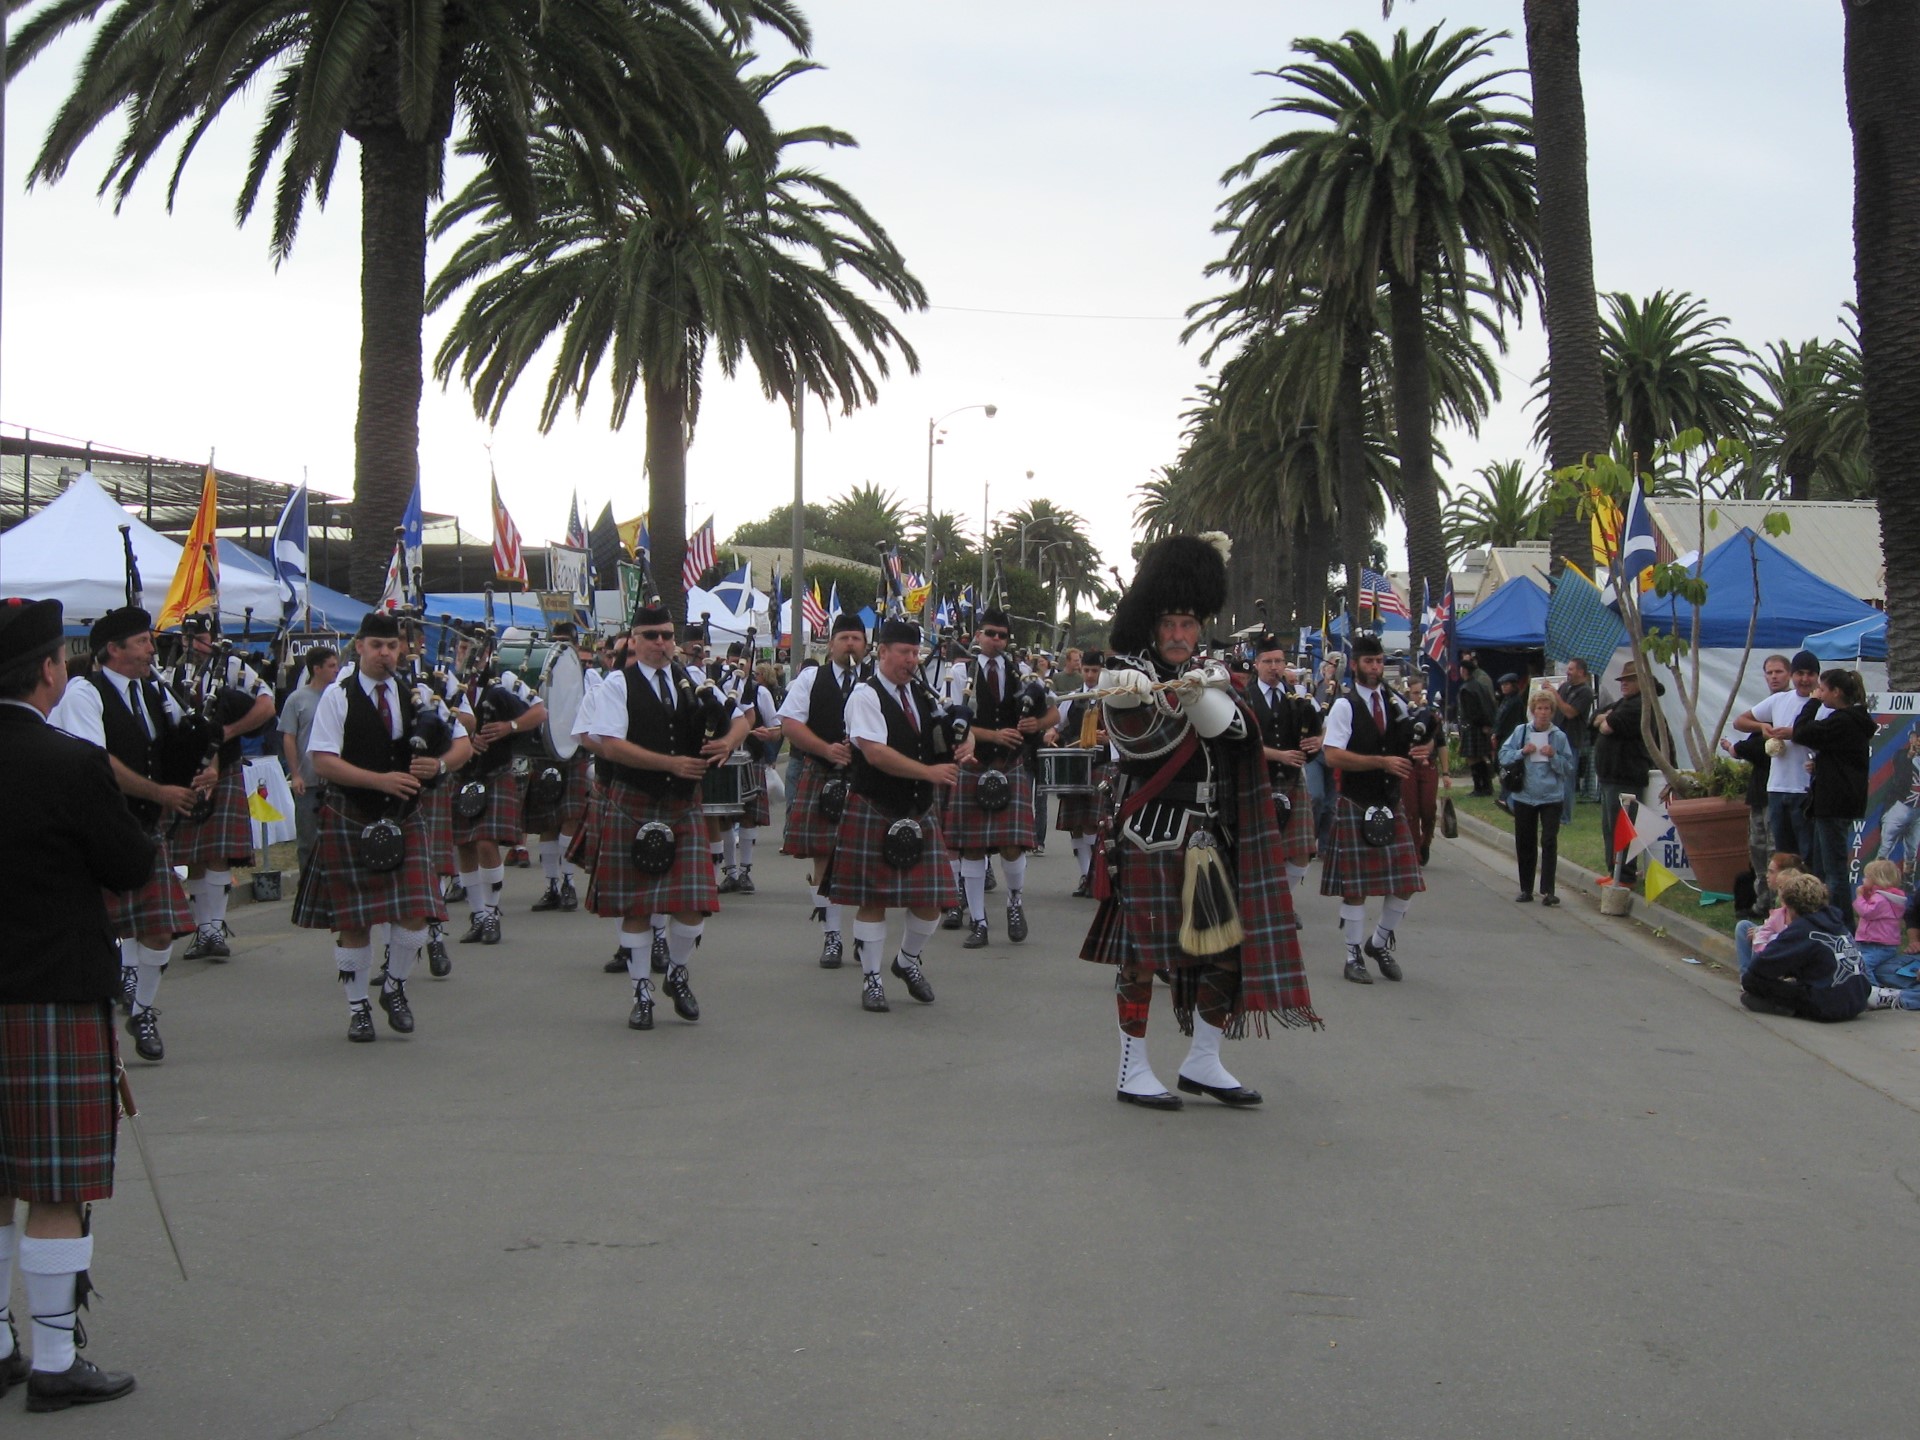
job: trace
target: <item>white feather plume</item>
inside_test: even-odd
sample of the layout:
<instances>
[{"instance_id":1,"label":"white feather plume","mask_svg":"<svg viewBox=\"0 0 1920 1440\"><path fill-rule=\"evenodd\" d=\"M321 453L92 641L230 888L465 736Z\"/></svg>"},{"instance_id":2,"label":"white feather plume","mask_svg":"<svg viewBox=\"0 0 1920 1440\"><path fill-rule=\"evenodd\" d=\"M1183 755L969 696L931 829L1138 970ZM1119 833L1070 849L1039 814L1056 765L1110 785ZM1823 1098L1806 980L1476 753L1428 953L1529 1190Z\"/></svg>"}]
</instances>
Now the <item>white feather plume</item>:
<instances>
[{"instance_id":1,"label":"white feather plume","mask_svg":"<svg viewBox=\"0 0 1920 1440\"><path fill-rule=\"evenodd\" d=\"M1200 533L1199 538L1212 546L1220 555L1223 563L1230 563L1231 558L1232 542L1229 535L1221 531L1209 531Z\"/></svg>"}]
</instances>

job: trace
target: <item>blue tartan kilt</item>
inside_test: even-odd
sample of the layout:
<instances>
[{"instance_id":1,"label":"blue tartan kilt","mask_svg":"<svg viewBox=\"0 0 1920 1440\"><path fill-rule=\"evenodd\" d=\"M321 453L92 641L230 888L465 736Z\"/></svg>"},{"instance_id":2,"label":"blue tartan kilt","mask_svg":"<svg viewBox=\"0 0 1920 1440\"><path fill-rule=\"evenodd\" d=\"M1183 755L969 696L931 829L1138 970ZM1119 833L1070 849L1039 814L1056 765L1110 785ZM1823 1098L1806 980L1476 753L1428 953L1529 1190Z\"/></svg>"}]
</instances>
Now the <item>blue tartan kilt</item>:
<instances>
[{"instance_id":1,"label":"blue tartan kilt","mask_svg":"<svg viewBox=\"0 0 1920 1440\"><path fill-rule=\"evenodd\" d=\"M165 934L172 937L193 933L195 926L186 895L175 873L170 841L163 835L155 837L154 868L146 884L131 892L103 891L110 931L117 939L133 939L144 935Z\"/></svg>"},{"instance_id":2,"label":"blue tartan kilt","mask_svg":"<svg viewBox=\"0 0 1920 1440\"><path fill-rule=\"evenodd\" d=\"M1011 803L996 813L981 808L977 795L982 766L961 765L958 782L950 791L944 814L946 844L960 852L1017 848L1023 850L1033 847L1035 835L1035 777L1025 764L1017 760L999 767L1012 783Z\"/></svg>"},{"instance_id":3,"label":"blue tartan kilt","mask_svg":"<svg viewBox=\"0 0 1920 1440\"><path fill-rule=\"evenodd\" d=\"M1322 861L1320 892L1323 896L1340 896L1350 892L1362 896L1411 895L1425 890L1418 854L1405 815L1397 807L1394 814L1394 837L1387 846L1368 846L1362 835L1363 807L1344 795L1338 799Z\"/></svg>"},{"instance_id":4,"label":"blue tartan kilt","mask_svg":"<svg viewBox=\"0 0 1920 1440\"><path fill-rule=\"evenodd\" d=\"M253 864L253 846L242 759L233 769L221 772L212 792L213 807L206 819L197 824L183 821L169 841L175 864L220 871Z\"/></svg>"},{"instance_id":5,"label":"blue tartan kilt","mask_svg":"<svg viewBox=\"0 0 1920 1440\"><path fill-rule=\"evenodd\" d=\"M833 903L845 905L947 909L960 903L955 887L950 855L937 814L932 810L915 817L922 829L926 844L919 862L909 869L898 869L884 858L882 848L888 828L896 821L860 795L850 795L823 886Z\"/></svg>"},{"instance_id":6,"label":"blue tartan kilt","mask_svg":"<svg viewBox=\"0 0 1920 1440\"><path fill-rule=\"evenodd\" d=\"M720 908L700 796L654 798L618 779L609 782L598 806L594 824L596 839L586 904L593 913L609 918L660 913L716 913ZM655 876L642 872L633 860L630 843L640 826L655 819L672 826L675 836L675 861L665 875Z\"/></svg>"},{"instance_id":7,"label":"blue tartan kilt","mask_svg":"<svg viewBox=\"0 0 1920 1440\"><path fill-rule=\"evenodd\" d=\"M0 1004L0 1194L40 1203L81 1202L108 1198L112 1194L118 1111L115 1077L118 1052L110 1001Z\"/></svg>"},{"instance_id":8,"label":"blue tartan kilt","mask_svg":"<svg viewBox=\"0 0 1920 1440\"><path fill-rule=\"evenodd\" d=\"M405 857L398 869L381 873L364 868L353 855L353 841L364 825L347 815L342 798L330 790L319 808L319 833L311 863L303 870L293 905L292 923L305 929L358 930L382 923L444 922L447 917L436 882L436 858L431 854L425 809L417 806L399 822L405 837Z\"/></svg>"},{"instance_id":9,"label":"blue tartan kilt","mask_svg":"<svg viewBox=\"0 0 1920 1440\"><path fill-rule=\"evenodd\" d=\"M505 768L486 779L489 794L487 806L481 815L470 821L453 818L454 839L459 845L489 841L504 846L521 846L524 842L527 831L524 819L524 779L512 773L511 768ZM457 790L466 777L454 781L453 789Z\"/></svg>"},{"instance_id":10,"label":"blue tartan kilt","mask_svg":"<svg viewBox=\"0 0 1920 1440\"><path fill-rule=\"evenodd\" d=\"M781 853L807 859L824 855L834 849L839 822L830 821L818 810L819 793L831 771L821 763L810 757L803 762L797 783L788 798Z\"/></svg>"}]
</instances>

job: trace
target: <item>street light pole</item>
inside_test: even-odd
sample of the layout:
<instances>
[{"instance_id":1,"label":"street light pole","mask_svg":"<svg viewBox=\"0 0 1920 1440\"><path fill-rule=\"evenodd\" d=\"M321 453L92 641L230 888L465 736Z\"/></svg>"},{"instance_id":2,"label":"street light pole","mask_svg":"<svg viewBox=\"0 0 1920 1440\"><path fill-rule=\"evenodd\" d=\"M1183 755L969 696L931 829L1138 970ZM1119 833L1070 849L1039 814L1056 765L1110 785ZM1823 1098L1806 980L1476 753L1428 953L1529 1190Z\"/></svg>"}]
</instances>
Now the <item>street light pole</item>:
<instances>
[{"instance_id":1,"label":"street light pole","mask_svg":"<svg viewBox=\"0 0 1920 1440\"><path fill-rule=\"evenodd\" d=\"M793 406L794 451L794 488L789 585L790 625L789 676L796 676L807 647L807 626L802 599L804 580L804 410L806 387L804 378L796 382ZM777 595L774 619L776 653L778 646Z\"/></svg>"},{"instance_id":2,"label":"street light pole","mask_svg":"<svg viewBox=\"0 0 1920 1440\"><path fill-rule=\"evenodd\" d=\"M941 416L929 419L927 445L927 497L924 515L926 575L929 590L923 617L923 628L931 633L935 606L933 540L932 528L934 513L934 450L937 443L937 427L940 422L958 414L977 409L983 411L989 420L997 414L997 404L987 403L959 407Z\"/></svg>"}]
</instances>

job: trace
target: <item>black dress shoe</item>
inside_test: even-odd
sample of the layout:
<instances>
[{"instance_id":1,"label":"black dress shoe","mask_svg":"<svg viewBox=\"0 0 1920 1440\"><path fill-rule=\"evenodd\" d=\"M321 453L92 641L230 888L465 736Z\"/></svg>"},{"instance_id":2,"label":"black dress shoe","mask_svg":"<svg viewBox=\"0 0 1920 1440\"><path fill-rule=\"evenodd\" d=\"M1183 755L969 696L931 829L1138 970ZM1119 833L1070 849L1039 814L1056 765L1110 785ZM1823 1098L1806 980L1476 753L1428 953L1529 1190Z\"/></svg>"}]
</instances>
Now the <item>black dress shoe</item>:
<instances>
[{"instance_id":1,"label":"black dress shoe","mask_svg":"<svg viewBox=\"0 0 1920 1440\"><path fill-rule=\"evenodd\" d=\"M1515 903L1525 904L1534 902L1534 896L1532 892L1523 890L1515 898Z\"/></svg>"},{"instance_id":2,"label":"black dress shoe","mask_svg":"<svg viewBox=\"0 0 1920 1440\"><path fill-rule=\"evenodd\" d=\"M372 1043L376 1038L376 1033L371 1017L371 1007L369 1002L358 1002L351 1007L350 1020L347 1038L354 1043Z\"/></svg>"},{"instance_id":3,"label":"black dress shoe","mask_svg":"<svg viewBox=\"0 0 1920 1440\"><path fill-rule=\"evenodd\" d=\"M989 933L987 921L981 920L972 923L969 934L966 940L962 942L964 949L973 950L984 948L989 944Z\"/></svg>"},{"instance_id":4,"label":"black dress shoe","mask_svg":"<svg viewBox=\"0 0 1920 1440\"><path fill-rule=\"evenodd\" d=\"M669 950L665 930L654 930L652 934L651 948L649 965L651 973L657 975L665 975L669 966Z\"/></svg>"},{"instance_id":5,"label":"black dress shoe","mask_svg":"<svg viewBox=\"0 0 1920 1440\"><path fill-rule=\"evenodd\" d=\"M1374 983L1373 978L1366 968L1359 947L1348 945L1347 958L1343 967L1343 978L1352 983L1370 985Z\"/></svg>"},{"instance_id":6,"label":"black dress shoe","mask_svg":"<svg viewBox=\"0 0 1920 1440\"><path fill-rule=\"evenodd\" d=\"M0 1398L12 1386L26 1381L30 1373L30 1362L18 1343L17 1334L9 1321L7 1328L7 1337L12 1348L8 1356L0 1362Z\"/></svg>"},{"instance_id":7,"label":"black dress shoe","mask_svg":"<svg viewBox=\"0 0 1920 1440\"><path fill-rule=\"evenodd\" d=\"M460 938L458 943L466 944L471 943L477 943L483 941L486 934L486 913L484 911L474 917L469 928Z\"/></svg>"},{"instance_id":8,"label":"black dress shoe","mask_svg":"<svg viewBox=\"0 0 1920 1440\"><path fill-rule=\"evenodd\" d=\"M1183 1109L1184 1103L1177 1095L1163 1091L1156 1094L1137 1094L1116 1089L1116 1100L1120 1102L1157 1110L1175 1111Z\"/></svg>"},{"instance_id":9,"label":"black dress shoe","mask_svg":"<svg viewBox=\"0 0 1920 1440\"><path fill-rule=\"evenodd\" d=\"M1092 892L1092 878L1090 873L1082 876L1078 884L1072 893L1072 898L1091 898Z\"/></svg>"},{"instance_id":10,"label":"black dress shoe","mask_svg":"<svg viewBox=\"0 0 1920 1440\"><path fill-rule=\"evenodd\" d=\"M157 1031L158 1012L150 1006L129 1017L125 1027L135 1041L135 1049L140 1058L152 1062L158 1062L164 1059L164 1045Z\"/></svg>"},{"instance_id":11,"label":"black dress shoe","mask_svg":"<svg viewBox=\"0 0 1920 1440\"><path fill-rule=\"evenodd\" d=\"M1558 906L1562 903L1555 892L1544 892L1540 898L1540 903L1545 907L1551 908Z\"/></svg>"},{"instance_id":12,"label":"black dress shoe","mask_svg":"<svg viewBox=\"0 0 1920 1440\"><path fill-rule=\"evenodd\" d=\"M956 906L947 909L943 914L941 924L942 929L953 931L963 928L963 914L960 907Z\"/></svg>"},{"instance_id":13,"label":"black dress shoe","mask_svg":"<svg viewBox=\"0 0 1920 1440\"><path fill-rule=\"evenodd\" d=\"M883 984L879 975L875 973L866 975L864 979L861 1001L863 1010L873 1013L890 1013L890 1007L884 992Z\"/></svg>"},{"instance_id":14,"label":"black dress shoe","mask_svg":"<svg viewBox=\"0 0 1920 1440\"><path fill-rule=\"evenodd\" d=\"M444 932L437 926L431 928L430 937L426 949L430 974L434 978L446 978L451 972L451 961L444 937Z\"/></svg>"},{"instance_id":15,"label":"black dress shoe","mask_svg":"<svg viewBox=\"0 0 1920 1440\"><path fill-rule=\"evenodd\" d=\"M890 967L893 975L903 981L912 999L924 1004L934 1003L934 992L920 965L916 963L903 964L897 956Z\"/></svg>"},{"instance_id":16,"label":"black dress shoe","mask_svg":"<svg viewBox=\"0 0 1920 1440\"><path fill-rule=\"evenodd\" d=\"M231 951L225 940L223 926L217 922L198 926L194 939L182 956L186 959L205 959L224 960L231 957Z\"/></svg>"},{"instance_id":17,"label":"black dress shoe","mask_svg":"<svg viewBox=\"0 0 1920 1440\"><path fill-rule=\"evenodd\" d=\"M560 908L567 913L577 910L579 902L577 891L571 878L567 878L562 881L560 892Z\"/></svg>"},{"instance_id":18,"label":"black dress shoe","mask_svg":"<svg viewBox=\"0 0 1920 1440\"><path fill-rule=\"evenodd\" d=\"M1403 977L1402 969L1392 953L1394 946L1394 938L1390 935L1385 947L1376 945L1370 937L1363 946L1363 952L1366 958L1373 961L1385 979L1396 982L1401 981Z\"/></svg>"},{"instance_id":19,"label":"black dress shoe","mask_svg":"<svg viewBox=\"0 0 1920 1440\"><path fill-rule=\"evenodd\" d=\"M1018 943L1025 940L1029 932L1020 897L1011 897L1007 909L1007 935L1010 942Z\"/></svg>"},{"instance_id":20,"label":"black dress shoe","mask_svg":"<svg viewBox=\"0 0 1920 1440\"><path fill-rule=\"evenodd\" d=\"M491 908L484 917L481 944L489 946L498 945L502 938L502 921L498 908Z\"/></svg>"},{"instance_id":21,"label":"black dress shoe","mask_svg":"<svg viewBox=\"0 0 1920 1440\"><path fill-rule=\"evenodd\" d=\"M405 992L403 982L388 979L383 984L379 994L379 1003L387 1015L390 1028L397 1033L411 1033L414 1029L414 1019Z\"/></svg>"},{"instance_id":22,"label":"black dress shoe","mask_svg":"<svg viewBox=\"0 0 1920 1440\"><path fill-rule=\"evenodd\" d=\"M131 1374L103 1371L86 1359L77 1356L72 1365L63 1372L32 1371L28 1378L26 1408L28 1412L41 1413L63 1410L77 1404L99 1403L120 1398L135 1389L135 1379Z\"/></svg>"},{"instance_id":23,"label":"black dress shoe","mask_svg":"<svg viewBox=\"0 0 1920 1440\"><path fill-rule=\"evenodd\" d=\"M557 911L563 908L558 883L549 883L545 893L529 907L532 912L548 912Z\"/></svg>"},{"instance_id":24,"label":"black dress shoe","mask_svg":"<svg viewBox=\"0 0 1920 1440\"><path fill-rule=\"evenodd\" d=\"M618 973L623 974L628 972L631 955L631 951L628 947L622 946L617 948L612 957L603 967L605 973L613 974Z\"/></svg>"},{"instance_id":25,"label":"black dress shoe","mask_svg":"<svg viewBox=\"0 0 1920 1440\"><path fill-rule=\"evenodd\" d=\"M654 1000L650 981L644 977L635 983L635 1000L627 1022L629 1029L644 1031L651 1030L654 1025Z\"/></svg>"},{"instance_id":26,"label":"black dress shoe","mask_svg":"<svg viewBox=\"0 0 1920 1440\"><path fill-rule=\"evenodd\" d=\"M136 966L122 966L120 972L120 990L115 1000L115 1004L123 1014L130 1014L134 1003L138 979L138 971Z\"/></svg>"},{"instance_id":27,"label":"black dress shoe","mask_svg":"<svg viewBox=\"0 0 1920 1440\"><path fill-rule=\"evenodd\" d=\"M727 867L722 872L716 884L716 893L721 894L728 894L735 893L739 888L737 871Z\"/></svg>"},{"instance_id":28,"label":"black dress shoe","mask_svg":"<svg viewBox=\"0 0 1920 1440\"><path fill-rule=\"evenodd\" d=\"M984 882L984 890L989 893L994 892L999 886L994 871L990 863L985 871Z\"/></svg>"},{"instance_id":29,"label":"black dress shoe","mask_svg":"<svg viewBox=\"0 0 1920 1440\"><path fill-rule=\"evenodd\" d=\"M1205 1094L1230 1106L1241 1107L1261 1104L1263 1098L1259 1092L1246 1086L1225 1087L1211 1086L1179 1074L1176 1082L1178 1090L1190 1094Z\"/></svg>"},{"instance_id":30,"label":"black dress shoe","mask_svg":"<svg viewBox=\"0 0 1920 1440\"><path fill-rule=\"evenodd\" d=\"M756 887L752 878L751 866L742 866L735 873L736 889L737 893L749 895L756 893Z\"/></svg>"},{"instance_id":31,"label":"black dress shoe","mask_svg":"<svg viewBox=\"0 0 1920 1440\"><path fill-rule=\"evenodd\" d=\"M450 877L443 888L442 897L443 902L451 904L463 901L466 897L466 887L455 877Z\"/></svg>"},{"instance_id":32,"label":"black dress shoe","mask_svg":"<svg viewBox=\"0 0 1920 1440\"><path fill-rule=\"evenodd\" d=\"M676 1015L687 1022L697 1022L700 1017L699 1005L691 989L685 965L674 965L668 971L662 987L672 999Z\"/></svg>"},{"instance_id":33,"label":"black dress shoe","mask_svg":"<svg viewBox=\"0 0 1920 1440\"><path fill-rule=\"evenodd\" d=\"M836 969L842 966L844 955L844 947L842 938L839 932L826 932L819 961L820 967L824 969Z\"/></svg>"}]
</instances>

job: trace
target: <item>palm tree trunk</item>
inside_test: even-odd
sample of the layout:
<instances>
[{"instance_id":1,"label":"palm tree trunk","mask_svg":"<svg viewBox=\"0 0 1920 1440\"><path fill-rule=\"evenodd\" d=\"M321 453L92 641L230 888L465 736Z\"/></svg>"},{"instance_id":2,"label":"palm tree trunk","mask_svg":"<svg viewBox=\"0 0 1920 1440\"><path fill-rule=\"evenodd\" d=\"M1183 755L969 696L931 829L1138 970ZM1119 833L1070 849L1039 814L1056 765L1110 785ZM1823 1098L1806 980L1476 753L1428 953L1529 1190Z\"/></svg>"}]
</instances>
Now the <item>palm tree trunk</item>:
<instances>
[{"instance_id":1,"label":"palm tree trunk","mask_svg":"<svg viewBox=\"0 0 1920 1440\"><path fill-rule=\"evenodd\" d=\"M1293 525L1294 543L1292 609L1296 624L1318 628L1326 608L1328 584L1327 580L1334 544L1334 528L1329 518L1314 512L1303 512Z\"/></svg>"},{"instance_id":2,"label":"palm tree trunk","mask_svg":"<svg viewBox=\"0 0 1920 1440\"><path fill-rule=\"evenodd\" d=\"M1340 551L1346 582L1346 610L1349 636L1358 625L1362 573L1370 534L1365 444L1364 364L1369 334L1365 322L1350 325L1343 347L1334 405L1338 474Z\"/></svg>"},{"instance_id":3,"label":"palm tree trunk","mask_svg":"<svg viewBox=\"0 0 1920 1440\"><path fill-rule=\"evenodd\" d=\"M651 547L651 576L655 590L678 624L687 622L683 567L686 545L686 414L689 394L684 379L658 380L649 374L645 379L647 473L649 480L649 535Z\"/></svg>"},{"instance_id":4,"label":"palm tree trunk","mask_svg":"<svg viewBox=\"0 0 1920 1440\"><path fill-rule=\"evenodd\" d=\"M381 594L393 548L393 528L399 524L418 475L419 411L423 386L423 325L427 212L435 171L433 145L407 140L398 128L378 127L361 134L362 339L355 441L354 521L350 552L350 592L357 598L371 602Z\"/></svg>"},{"instance_id":5,"label":"palm tree trunk","mask_svg":"<svg viewBox=\"0 0 1920 1440\"><path fill-rule=\"evenodd\" d=\"M1402 508L1406 526L1411 593L1417 603L1422 579L1436 594L1444 587L1448 570L1438 491L1433 471L1432 406L1422 287L1418 280L1395 279L1389 282L1393 361L1393 386L1399 456Z\"/></svg>"},{"instance_id":6,"label":"palm tree trunk","mask_svg":"<svg viewBox=\"0 0 1920 1440\"><path fill-rule=\"evenodd\" d=\"M1851 2L1846 4L1844 67L1855 164L1854 225L1861 348L1867 405L1869 449L1877 484L1889 616L1888 669L1890 686L1899 692L1920 689L1920 485L1909 472L1909 460L1920 451L1920 154L1912 145L1920 127L1920 78L1912 59L1920 50L1920 4Z\"/></svg>"},{"instance_id":7,"label":"palm tree trunk","mask_svg":"<svg viewBox=\"0 0 1920 1440\"><path fill-rule=\"evenodd\" d=\"M1548 449L1550 469L1559 470L1605 452L1609 444L1602 373L1597 298L1594 285L1583 90L1580 69L1578 0L1524 0L1524 17L1532 87L1539 225L1544 276L1544 311L1549 353ZM1551 537L1552 567L1556 572L1569 560L1591 569L1590 527L1571 504L1556 518Z\"/></svg>"}]
</instances>

